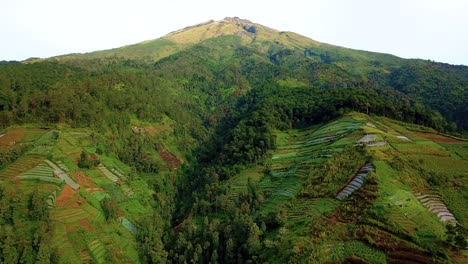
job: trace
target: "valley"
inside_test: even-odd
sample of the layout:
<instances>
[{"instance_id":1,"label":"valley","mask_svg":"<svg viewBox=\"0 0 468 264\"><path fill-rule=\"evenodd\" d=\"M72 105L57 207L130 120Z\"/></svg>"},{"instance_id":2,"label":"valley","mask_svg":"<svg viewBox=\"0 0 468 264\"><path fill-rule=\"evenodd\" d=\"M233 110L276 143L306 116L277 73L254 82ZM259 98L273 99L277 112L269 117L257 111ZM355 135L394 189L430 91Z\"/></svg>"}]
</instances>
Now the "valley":
<instances>
[{"instance_id":1,"label":"valley","mask_svg":"<svg viewBox=\"0 0 468 264\"><path fill-rule=\"evenodd\" d=\"M467 106L468 67L350 49L319 42L292 32L280 31L243 19L233 17L187 27L156 39L108 50L21 61L0 62L0 263L468 263L468 212L468 175Z\"/></svg>"}]
</instances>

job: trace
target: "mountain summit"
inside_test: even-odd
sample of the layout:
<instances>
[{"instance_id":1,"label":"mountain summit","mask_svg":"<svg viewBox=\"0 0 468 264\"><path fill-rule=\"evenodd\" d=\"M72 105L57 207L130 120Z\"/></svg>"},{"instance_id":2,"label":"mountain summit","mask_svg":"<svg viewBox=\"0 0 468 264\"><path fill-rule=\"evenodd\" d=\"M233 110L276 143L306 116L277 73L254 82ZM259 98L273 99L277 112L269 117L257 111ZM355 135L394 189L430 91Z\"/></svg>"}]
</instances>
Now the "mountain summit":
<instances>
[{"instance_id":1,"label":"mountain summit","mask_svg":"<svg viewBox=\"0 0 468 264\"><path fill-rule=\"evenodd\" d=\"M209 20L209 21L174 31L160 38L118 48L114 49L93 52L81 55L75 54L54 57L58 60L65 60L79 58L101 58L110 56L114 56L128 58L145 58L151 60L157 60L165 57L206 40L223 36L240 36L244 45L256 43L260 43L264 41L275 42L289 48L305 48L311 46L319 46L320 43L295 33L278 31L245 19L241 19L237 17L228 17L219 21Z\"/></svg>"},{"instance_id":2,"label":"mountain summit","mask_svg":"<svg viewBox=\"0 0 468 264\"><path fill-rule=\"evenodd\" d=\"M251 22L250 20L242 19L235 17L228 17L219 21L213 20L170 33L163 37L163 38L182 44L196 44L208 39L222 36L231 35L240 36L246 44L249 43L265 41L275 41L289 47L300 47L304 48L318 43L297 34L289 32L281 32L256 23Z\"/></svg>"}]
</instances>

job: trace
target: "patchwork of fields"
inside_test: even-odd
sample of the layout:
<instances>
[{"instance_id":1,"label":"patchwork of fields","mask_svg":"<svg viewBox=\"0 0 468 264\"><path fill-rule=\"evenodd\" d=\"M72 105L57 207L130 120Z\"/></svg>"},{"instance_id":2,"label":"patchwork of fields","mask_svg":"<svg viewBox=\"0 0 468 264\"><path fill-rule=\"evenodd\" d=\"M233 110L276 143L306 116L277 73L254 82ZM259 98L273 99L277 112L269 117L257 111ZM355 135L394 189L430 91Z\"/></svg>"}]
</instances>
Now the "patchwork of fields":
<instances>
[{"instance_id":1,"label":"patchwork of fields","mask_svg":"<svg viewBox=\"0 0 468 264\"><path fill-rule=\"evenodd\" d=\"M461 258L443 249L447 239L448 226L457 225L468 229L468 196L468 142L436 133L426 128L397 122L384 118L353 113L323 125L300 129L275 132L277 147L266 162L245 169L227 181L228 199L235 201L248 194L250 186L256 186L263 197L258 209L262 218L281 222L281 229L265 234L267 240L282 241L289 247L291 255L301 253L309 243L314 244L313 260L334 263L364 261L370 263L420 263L443 262L452 257L456 260ZM82 150L94 153L97 149L92 145L91 132L82 130L52 130L16 128L2 133L0 147L6 148L18 144L28 144L29 149L14 162L0 168L0 184L10 187L27 198L38 188L49 209L52 229L49 233L48 242L58 253L60 263L139 263L136 237L140 220L152 213L154 191L150 188L147 181L133 175L130 167L114 157L101 155L99 165L88 170L77 167ZM174 172L181 163L166 147L161 147L163 153L156 157L165 163L166 173ZM101 202L108 199L116 205L116 217L106 221L106 214ZM22 203L28 207L26 198ZM278 259L279 264L287 259Z\"/></svg>"},{"instance_id":2,"label":"patchwork of fields","mask_svg":"<svg viewBox=\"0 0 468 264\"><path fill-rule=\"evenodd\" d=\"M385 118L373 118L360 114L351 114L322 126L277 133L277 147L266 166L259 165L245 170L229 181L231 199L235 199L247 191L248 183L257 185L264 194L265 202L261 204L261 214L266 215L277 215L285 221L286 235L273 233L267 235L274 239L290 241L291 251L300 251L303 243L312 237L317 248L316 259L326 262L361 260L371 263L380 263L425 260L424 264L431 261L429 248L440 248L440 244L446 239L447 225L461 224L464 228L468 228L466 203L468 161L465 154L468 142L450 138L431 131L418 132L421 128L417 126L393 122ZM359 164L347 175L333 178L335 166L343 165L328 163L338 162L348 148L365 148L367 165ZM377 237L381 234L396 238L392 241L377 243L368 240L355 230Z\"/></svg>"},{"instance_id":3,"label":"patchwork of fields","mask_svg":"<svg viewBox=\"0 0 468 264\"><path fill-rule=\"evenodd\" d=\"M2 137L1 147L8 147L14 144L32 144L28 151L13 163L6 166L0 170L0 184L10 186L26 197L30 196L34 189L38 189L43 197L50 211L50 219L52 228L47 239L50 246L55 249L59 256L59 263L140 263L135 236L138 229L138 222L144 217L151 214L152 191L144 180L126 176L130 169L113 158L105 157L99 167L91 169L82 169L77 166L77 161L83 149L87 149L90 133L81 131L72 131L44 130L23 128L16 129ZM111 199L117 206L118 217L107 221L100 201L105 198Z\"/></svg>"}]
</instances>

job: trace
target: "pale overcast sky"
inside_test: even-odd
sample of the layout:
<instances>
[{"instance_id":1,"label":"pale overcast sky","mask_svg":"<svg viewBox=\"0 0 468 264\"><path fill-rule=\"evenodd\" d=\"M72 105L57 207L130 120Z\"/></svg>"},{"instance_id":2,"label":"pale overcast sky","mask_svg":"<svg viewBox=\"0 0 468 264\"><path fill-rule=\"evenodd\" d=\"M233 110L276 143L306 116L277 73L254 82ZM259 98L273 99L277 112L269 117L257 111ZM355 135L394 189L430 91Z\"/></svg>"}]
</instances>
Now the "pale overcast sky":
<instances>
[{"instance_id":1,"label":"pale overcast sky","mask_svg":"<svg viewBox=\"0 0 468 264\"><path fill-rule=\"evenodd\" d=\"M129 0L125 1L115 0L0 0L0 60L23 60L30 57L48 57L62 54L87 52L118 47L160 37L175 30L212 19L219 20L229 16L236 16L283 31L292 31L322 42L358 49L389 53L406 58L421 58L456 64L468 65L468 0L305 0L301 1L289 0L281 1L239 0L233 1L211 0Z\"/></svg>"}]
</instances>

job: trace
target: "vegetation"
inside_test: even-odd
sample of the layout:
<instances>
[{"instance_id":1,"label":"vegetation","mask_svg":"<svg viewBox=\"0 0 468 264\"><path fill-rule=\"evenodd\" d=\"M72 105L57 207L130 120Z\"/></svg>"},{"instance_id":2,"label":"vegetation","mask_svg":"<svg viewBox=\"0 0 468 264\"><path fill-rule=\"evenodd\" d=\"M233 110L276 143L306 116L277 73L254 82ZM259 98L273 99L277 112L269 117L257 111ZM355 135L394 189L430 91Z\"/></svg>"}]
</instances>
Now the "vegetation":
<instances>
[{"instance_id":1,"label":"vegetation","mask_svg":"<svg viewBox=\"0 0 468 264\"><path fill-rule=\"evenodd\" d=\"M172 33L161 39L107 51L24 62L0 62L0 159L0 262L11 263L127 262L132 263L210 263L393 262L455 262L458 254L465 254L468 217L466 202L468 164L465 139L467 68L419 60L404 60L393 56L346 49L319 43L289 32L279 32L238 18L229 18L219 22L211 22ZM369 172L362 186L341 202L335 197L367 163L373 164L376 172ZM81 186L77 191L56 178L46 159L55 163ZM437 209L454 216L455 221L445 222L424 199L426 194L437 198ZM360 138L369 134L377 144L356 144Z\"/></svg>"}]
</instances>

